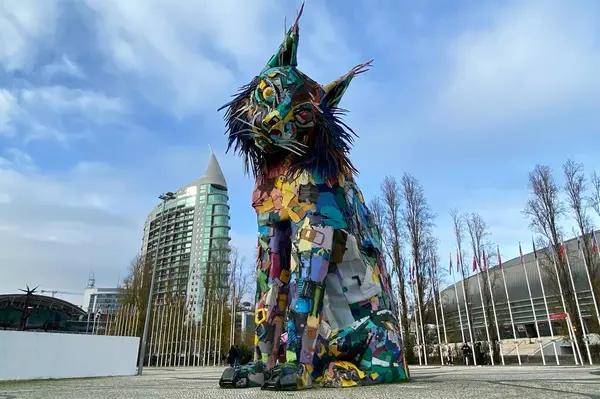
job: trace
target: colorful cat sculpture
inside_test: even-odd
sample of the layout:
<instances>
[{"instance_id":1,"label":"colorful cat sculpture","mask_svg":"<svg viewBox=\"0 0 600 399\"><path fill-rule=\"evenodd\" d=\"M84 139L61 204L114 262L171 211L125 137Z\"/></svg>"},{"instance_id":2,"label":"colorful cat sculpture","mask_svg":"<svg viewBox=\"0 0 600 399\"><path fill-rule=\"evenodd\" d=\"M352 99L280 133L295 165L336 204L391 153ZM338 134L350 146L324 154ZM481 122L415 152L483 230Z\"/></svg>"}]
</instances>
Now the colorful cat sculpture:
<instances>
[{"instance_id":1,"label":"colorful cat sculpture","mask_svg":"<svg viewBox=\"0 0 600 399\"><path fill-rule=\"evenodd\" d=\"M219 382L222 387L260 386L264 389L291 390L309 388L317 384L328 388L405 381L409 376L404 356L391 281L384 266L379 231L354 180L355 169L348 156L354 133L340 118L345 112L337 106L353 78L368 69L370 62L357 66L332 83L322 86L297 69L297 55L301 9L297 18L281 45L258 76L240 90L233 100L222 107L227 109L225 117L230 147L245 159L246 167L257 179L251 201L258 218L258 250L256 270L255 363L227 369Z\"/></svg>"}]
</instances>

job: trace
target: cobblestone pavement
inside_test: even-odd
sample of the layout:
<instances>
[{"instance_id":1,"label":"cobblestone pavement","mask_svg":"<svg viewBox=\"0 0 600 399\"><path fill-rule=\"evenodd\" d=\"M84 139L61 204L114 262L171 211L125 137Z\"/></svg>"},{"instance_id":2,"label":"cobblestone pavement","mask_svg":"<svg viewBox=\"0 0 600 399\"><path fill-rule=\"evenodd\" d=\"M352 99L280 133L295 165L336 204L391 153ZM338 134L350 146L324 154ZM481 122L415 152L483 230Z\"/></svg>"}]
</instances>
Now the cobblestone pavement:
<instances>
[{"instance_id":1,"label":"cobblestone pavement","mask_svg":"<svg viewBox=\"0 0 600 399\"><path fill-rule=\"evenodd\" d=\"M168 369L147 369L141 377L122 377L64 380L0 383L0 399L105 399L170 398L175 399L198 398L286 398L301 397L313 399L320 398L370 398L374 399L397 398L545 398L600 398L600 368L587 368L546 366L464 367L412 366L411 371L413 383L339 389L315 389L299 392L265 392L257 388L241 390L224 390L217 387L222 368Z\"/></svg>"}]
</instances>

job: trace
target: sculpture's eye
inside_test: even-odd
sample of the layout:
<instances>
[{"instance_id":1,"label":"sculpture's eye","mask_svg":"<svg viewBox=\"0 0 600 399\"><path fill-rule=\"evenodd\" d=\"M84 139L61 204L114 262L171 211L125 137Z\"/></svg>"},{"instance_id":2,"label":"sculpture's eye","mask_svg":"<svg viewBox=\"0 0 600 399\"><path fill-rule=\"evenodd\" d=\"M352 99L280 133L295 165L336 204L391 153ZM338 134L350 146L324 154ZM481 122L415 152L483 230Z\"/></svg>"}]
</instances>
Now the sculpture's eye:
<instances>
[{"instance_id":1,"label":"sculpture's eye","mask_svg":"<svg viewBox=\"0 0 600 399\"><path fill-rule=\"evenodd\" d=\"M262 93L264 99L270 101L272 100L275 94L275 92L273 88L269 86L264 89Z\"/></svg>"},{"instance_id":2,"label":"sculpture's eye","mask_svg":"<svg viewBox=\"0 0 600 399\"><path fill-rule=\"evenodd\" d=\"M300 109L295 112L294 116L295 122L298 127L311 127L314 125L313 114L311 110L305 109Z\"/></svg>"}]
</instances>

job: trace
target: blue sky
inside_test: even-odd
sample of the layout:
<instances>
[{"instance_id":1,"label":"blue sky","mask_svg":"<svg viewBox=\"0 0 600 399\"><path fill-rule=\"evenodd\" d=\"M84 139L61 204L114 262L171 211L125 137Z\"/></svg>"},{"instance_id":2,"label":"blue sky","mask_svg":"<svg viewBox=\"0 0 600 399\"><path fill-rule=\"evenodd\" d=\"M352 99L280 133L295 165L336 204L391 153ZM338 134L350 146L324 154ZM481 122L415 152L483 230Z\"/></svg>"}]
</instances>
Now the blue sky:
<instances>
[{"instance_id":1,"label":"blue sky","mask_svg":"<svg viewBox=\"0 0 600 399\"><path fill-rule=\"evenodd\" d=\"M262 68L283 37L285 19L292 22L300 1L101 0L3 0L0 19L0 292L11 292L27 284L72 291L83 289L90 271L94 271L99 285L114 286L126 273L129 260L140 250L143 220L160 193L183 185L202 175L213 146L230 186L233 243L251 258L255 239L255 215L249 203L253 181L244 175L241 161L225 151L224 125L216 109ZM569 157L586 164L586 171L599 170L600 75L599 4L593 1L398 1L368 0L352 2L307 0L301 24L299 68L323 84L333 80L358 63L375 58L374 68L354 81L341 105L351 111L347 121L360 136L351 155L361 172L358 181L367 199L374 197L384 176L411 173L422 182L433 210L438 214L436 231L443 260L454 247L448 208L481 213L490 226L491 239L500 245L505 260L516 254L519 239L528 244L531 235L521 214L527 195L527 174L537 162L551 165L560 177L560 165ZM565 229L570 230L573 222L565 219Z\"/></svg>"}]
</instances>

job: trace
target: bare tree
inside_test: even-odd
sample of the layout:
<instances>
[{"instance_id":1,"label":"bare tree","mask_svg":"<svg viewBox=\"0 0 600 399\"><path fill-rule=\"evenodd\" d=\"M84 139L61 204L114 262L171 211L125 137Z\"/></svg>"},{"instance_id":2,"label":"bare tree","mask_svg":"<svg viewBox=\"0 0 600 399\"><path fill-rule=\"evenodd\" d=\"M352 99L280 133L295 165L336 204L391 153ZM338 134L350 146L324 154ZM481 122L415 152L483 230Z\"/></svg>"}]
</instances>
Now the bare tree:
<instances>
[{"instance_id":1,"label":"bare tree","mask_svg":"<svg viewBox=\"0 0 600 399\"><path fill-rule=\"evenodd\" d=\"M529 220L529 226L534 232L542 235L552 242L558 251L558 246L562 233L559 223L565 212L565 207L563 202L560 198L560 188L555 181L550 168L544 165L536 165L533 171L529 173L528 186L530 193L530 197L527 201L523 213Z\"/></svg>"},{"instance_id":2,"label":"bare tree","mask_svg":"<svg viewBox=\"0 0 600 399\"><path fill-rule=\"evenodd\" d=\"M600 176L594 170L591 175L591 179L592 188L590 196L588 198L588 203L600 217Z\"/></svg>"},{"instance_id":3,"label":"bare tree","mask_svg":"<svg viewBox=\"0 0 600 399\"><path fill-rule=\"evenodd\" d=\"M489 264L489 257L491 252L492 244L489 240L490 235L487 224L483 218L477 213L464 214L465 222L470 239L471 248L475 258L479 274L476 278L481 278L480 282L481 286L481 296L483 297L482 310L485 314L487 323L487 330L489 331L492 342L496 342L499 338L497 332L494 316L492 312L493 308L493 291L496 281L486 268ZM494 350L494 356L496 357L496 350ZM497 349L495 344L493 348Z\"/></svg>"},{"instance_id":4,"label":"bare tree","mask_svg":"<svg viewBox=\"0 0 600 399\"><path fill-rule=\"evenodd\" d=\"M417 307L419 308L422 319L426 318L425 306L427 302L425 294L429 291L430 280L426 274L427 266L425 256L427 252L431 237L435 219L435 214L430 210L425 193L423 188L416 178L406 172L401 179L401 189L403 204L404 205L401 212L402 218L401 220L405 227L404 231L408 239L409 243L417 289Z\"/></svg>"},{"instance_id":5,"label":"bare tree","mask_svg":"<svg viewBox=\"0 0 600 399\"><path fill-rule=\"evenodd\" d=\"M136 255L130 263L127 275L118 291L119 306L128 305L137 309L136 318L137 331L134 333L137 337L142 335L145 318L145 311L147 304L151 281L151 277L153 264L151 259L142 255Z\"/></svg>"},{"instance_id":6,"label":"bare tree","mask_svg":"<svg viewBox=\"0 0 600 399\"><path fill-rule=\"evenodd\" d=\"M384 204L380 198L381 197L376 196L369 202L368 207L373 217L381 235L382 247L386 248L385 247L386 237L385 235L387 232L385 228L386 222L386 212Z\"/></svg>"},{"instance_id":7,"label":"bare tree","mask_svg":"<svg viewBox=\"0 0 600 399\"><path fill-rule=\"evenodd\" d=\"M533 171L529 173L528 184L530 196L525 205L523 213L529 220L529 226L532 231L543 236L542 242L548 243L549 251L545 251L546 262L541 262L542 267L547 270L555 294L559 293L559 285L560 283L564 294L568 312L573 323L580 335L582 329L579 321L574 293L570 282L570 276L566 261L560 250L562 234L559 222L565 214L565 206L560 197L560 188L554 178L550 167L543 165L536 165ZM554 271L554 262L556 262L556 270L558 274Z\"/></svg>"},{"instance_id":8,"label":"bare tree","mask_svg":"<svg viewBox=\"0 0 600 399\"><path fill-rule=\"evenodd\" d=\"M463 292L464 302L464 311L466 315L468 315L467 325L470 337L474 337L471 321L472 320L472 316L470 308L470 297L467 278L468 277L463 260L465 258L465 254L463 251L463 243L465 232L465 226L464 219L459 212L458 209L451 209L449 212L453 222L453 229L457 246L457 254L458 258L457 261L461 263L456 265L456 266L460 271L462 279L461 283L464 288ZM454 289L458 289L457 285ZM459 301L461 295L459 293Z\"/></svg>"},{"instance_id":9,"label":"bare tree","mask_svg":"<svg viewBox=\"0 0 600 399\"><path fill-rule=\"evenodd\" d=\"M576 233L582 237L583 245L582 249L588 270L592 281L595 281L598 275L598 269L592 251L592 246L593 222L589 210L590 202L586 199L587 185L587 180L585 176L583 164L575 162L569 159L563 166L564 176L565 177L564 190L567 196L567 202L570 212L576 221L578 232Z\"/></svg>"},{"instance_id":10,"label":"bare tree","mask_svg":"<svg viewBox=\"0 0 600 399\"><path fill-rule=\"evenodd\" d=\"M395 178L391 176L386 176L381 186L381 207L379 219L383 221L383 235L385 244L384 248L392 269L397 276L397 287L400 300L401 319L400 323L406 341L410 337L410 326L408 316L407 279L406 272L406 261L403 255L402 241L403 233L402 208L402 195L401 188ZM406 342L405 347L409 359L413 358L412 348L413 348L412 342ZM374 210L377 212L377 205Z\"/></svg>"}]
</instances>

